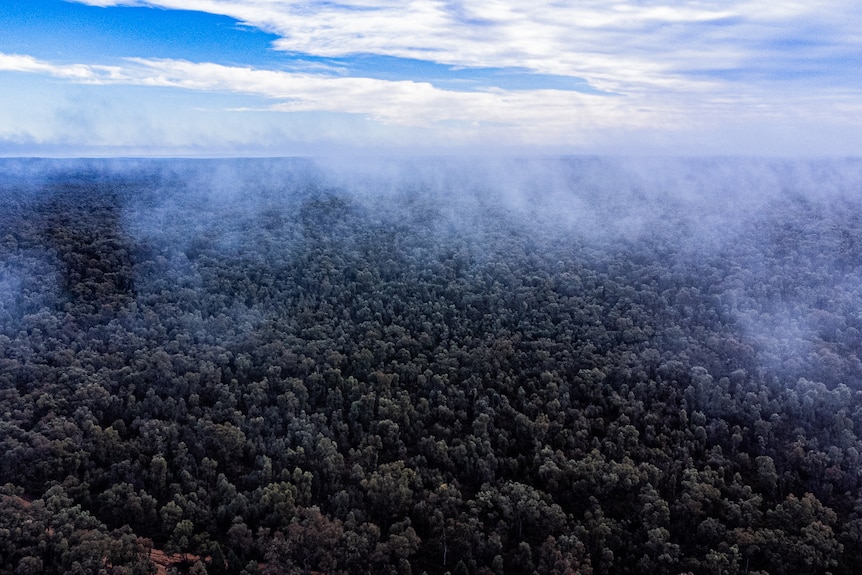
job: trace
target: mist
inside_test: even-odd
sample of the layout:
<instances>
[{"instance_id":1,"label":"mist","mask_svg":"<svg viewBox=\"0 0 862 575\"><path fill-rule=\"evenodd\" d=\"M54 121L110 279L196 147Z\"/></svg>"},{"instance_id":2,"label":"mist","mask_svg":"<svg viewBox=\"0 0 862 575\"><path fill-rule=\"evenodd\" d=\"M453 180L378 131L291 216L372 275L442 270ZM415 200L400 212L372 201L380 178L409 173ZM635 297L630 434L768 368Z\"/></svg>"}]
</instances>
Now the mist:
<instances>
[{"instance_id":1,"label":"mist","mask_svg":"<svg viewBox=\"0 0 862 575\"><path fill-rule=\"evenodd\" d=\"M151 251L146 275L135 268L137 286L152 280L168 288L179 285L204 290L197 260L202 253L214 258L257 258L264 267L269 259L323 241L354 251L370 238L389 237L396 257L401 244L410 245L431 265L442 252L457 250L475 264L504 260L516 242L533 257L575 259L588 253L600 258L623 253L686 273L714 264L724 266L713 290L721 290L728 312L743 336L757 342L784 334L790 341L766 342L764 354L780 362L799 361L801 346L824 345L818 330L825 313L841 313L844 318L856 316L858 266L854 258L862 163L855 160L814 160L627 158L406 158L370 159L354 162L335 159L185 160L5 160L2 166L6 200L3 305L9 318L25 283L34 281L9 254L39 260L39 274L52 258L39 251L50 247L15 248L23 211L49 201L67 187L100 181L118 198L117 231L132 248ZM309 202L338 202L337 210L317 222L301 221Z\"/></svg>"},{"instance_id":2,"label":"mist","mask_svg":"<svg viewBox=\"0 0 862 575\"><path fill-rule=\"evenodd\" d=\"M768 365L804 364L814 347L825 345L820 328L825 314L842 313L842 323L858 314L858 269L851 251L858 232L854 214L859 205L858 186L862 178L862 163L854 160L677 159L671 158L403 158L345 161L332 158L284 160L8 160L3 164L4 179L18 197L38 202L69 183L103 180L119 198L118 234L158 255L149 261L148 272L134 279L139 287L153 281L164 288L206 289L196 260L203 254L224 260L254 257L264 267L272 259L323 241L354 251L370 238L389 237L396 257L401 247L423 254L416 264L432 266L442 253L456 251L476 266L505 260L515 244L535 258L572 260L589 253L598 259L622 253L687 274L711 265L723 266L711 291L721 290L727 312L742 336L756 345ZM7 259L3 278L4 308L11 311L27 278ZM302 219L309 202L338 202L338 210L318 221L287 225L288 220ZM793 373L813 375L798 368Z\"/></svg>"},{"instance_id":3,"label":"mist","mask_svg":"<svg viewBox=\"0 0 862 575\"><path fill-rule=\"evenodd\" d=\"M7 160L0 162L0 406L6 502L44 500L89 514L84 530L107 541L148 541L184 573L193 571L192 553L210 568L222 562L230 572L267 573L303 564L319 571L382 572L390 567L428 573L548 572L559 562L593 573L705 572L717 565L793 573L793 555L819 548L814 571L856 566L862 441L853 430L862 424L862 278L861 162L853 159L803 160L591 157L503 158L402 157L353 160L324 157L283 159ZM801 504L814 519L786 519ZM813 520L825 526L814 540L806 530ZM300 555L305 541L326 555ZM39 546L16 545L37 557Z\"/></svg>"},{"instance_id":4,"label":"mist","mask_svg":"<svg viewBox=\"0 0 862 575\"><path fill-rule=\"evenodd\" d=\"M862 164L855 160L778 160L723 158L707 159L578 157L513 159L399 158L352 162L330 159L169 162L146 208L131 205L123 215L133 240L171 247L165 277L197 277L192 252L203 249L220 258L248 257L251 252L261 264L319 244L348 252L362 249L363 242L385 238L396 269L405 257L420 256L408 265L433 269L444 258L457 254L474 272L523 254L546 261L561 260L564 268L583 261L600 266L620 254L671 269L679 279L705 274L716 283L700 287L699 299L721 298L717 311L756 352L758 370L794 381L801 377L822 380L837 361L842 367L830 376L833 385L862 375L852 342L860 315L860 269L852 252L861 231L857 220ZM274 222L302 215L304 208L321 199L338 204L331 212L299 229L278 229ZM845 328L850 330L849 341L839 341Z\"/></svg>"}]
</instances>

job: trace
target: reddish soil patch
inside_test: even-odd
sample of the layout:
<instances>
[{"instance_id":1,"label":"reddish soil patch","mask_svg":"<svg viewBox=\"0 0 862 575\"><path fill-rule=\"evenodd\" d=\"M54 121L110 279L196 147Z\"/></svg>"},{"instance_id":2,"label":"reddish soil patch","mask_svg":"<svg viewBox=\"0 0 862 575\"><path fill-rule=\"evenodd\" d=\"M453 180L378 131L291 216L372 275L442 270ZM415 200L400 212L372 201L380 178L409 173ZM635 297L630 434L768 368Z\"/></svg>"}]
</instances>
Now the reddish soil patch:
<instances>
[{"instance_id":1,"label":"reddish soil patch","mask_svg":"<svg viewBox=\"0 0 862 575\"><path fill-rule=\"evenodd\" d=\"M150 553L151 560L155 563L157 570L157 575L166 575L168 569L172 566L183 563L193 563L199 560L199 556L191 554L177 554L169 555L161 550L153 548Z\"/></svg>"},{"instance_id":2,"label":"reddish soil patch","mask_svg":"<svg viewBox=\"0 0 862 575\"><path fill-rule=\"evenodd\" d=\"M28 509L32 505L32 501L28 499L15 495L4 495L2 499L10 500L14 501L21 505L24 509Z\"/></svg>"}]
</instances>

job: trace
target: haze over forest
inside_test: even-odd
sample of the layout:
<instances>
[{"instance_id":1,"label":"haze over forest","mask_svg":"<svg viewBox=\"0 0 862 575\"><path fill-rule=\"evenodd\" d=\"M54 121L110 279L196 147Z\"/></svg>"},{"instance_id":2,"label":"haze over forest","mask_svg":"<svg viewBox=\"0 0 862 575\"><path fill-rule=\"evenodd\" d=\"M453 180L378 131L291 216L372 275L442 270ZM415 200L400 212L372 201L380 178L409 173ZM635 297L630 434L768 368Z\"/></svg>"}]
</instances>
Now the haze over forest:
<instances>
[{"instance_id":1,"label":"haze over forest","mask_svg":"<svg viewBox=\"0 0 862 575\"><path fill-rule=\"evenodd\" d=\"M420 159L354 163L304 160L6 160L0 163L0 462L0 573L153 573L158 568L185 573L771 573L854 573L862 558L862 396L859 351L862 338L860 161L672 160L565 158L497 161Z\"/></svg>"},{"instance_id":2,"label":"haze over forest","mask_svg":"<svg viewBox=\"0 0 862 575\"><path fill-rule=\"evenodd\" d=\"M862 163L862 4L839 0L804 2L655 0L491 2L364 0L1 0L0 10L0 574L198 575L365 574L420 575L604 574L729 575L850 575L862 565Z\"/></svg>"}]
</instances>

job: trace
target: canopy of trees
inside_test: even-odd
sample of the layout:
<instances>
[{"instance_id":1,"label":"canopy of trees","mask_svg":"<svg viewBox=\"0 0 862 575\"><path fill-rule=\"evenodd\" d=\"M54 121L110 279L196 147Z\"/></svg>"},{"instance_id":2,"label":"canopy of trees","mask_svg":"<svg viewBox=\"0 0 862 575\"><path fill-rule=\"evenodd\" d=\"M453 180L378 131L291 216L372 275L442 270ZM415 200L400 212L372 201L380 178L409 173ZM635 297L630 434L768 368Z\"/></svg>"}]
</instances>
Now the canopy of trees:
<instances>
[{"instance_id":1,"label":"canopy of trees","mask_svg":"<svg viewBox=\"0 0 862 575\"><path fill-rule=\"evenodd\" d=\"M862 333L862 212L853 192L835 184L835 173L858 165L809 165L810 182L766 192L704 185L753 166L691 161L677 176L690 178L686 194L656 184L646 191L619 177L626 167L584 158L499 167L497 183L463 176L468 166L407 167L399 177L333 176L309 161L66 163L8 161L2 165L0 241L0 573L155 573L152 549L189 558L173 568L188 573L478 573L847 574L862 565ZM798 166L761 164L772 182L793 182Z\"/></svg>"}]
</instances>

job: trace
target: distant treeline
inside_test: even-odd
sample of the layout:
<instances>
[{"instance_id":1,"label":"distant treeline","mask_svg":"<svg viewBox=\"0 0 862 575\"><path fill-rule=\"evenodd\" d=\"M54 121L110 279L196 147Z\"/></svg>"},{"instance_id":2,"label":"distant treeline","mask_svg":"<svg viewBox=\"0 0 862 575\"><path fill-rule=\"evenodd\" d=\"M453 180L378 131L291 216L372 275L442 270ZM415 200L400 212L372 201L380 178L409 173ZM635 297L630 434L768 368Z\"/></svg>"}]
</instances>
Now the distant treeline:
<instances>
[{"instance_id":1,"label":"distant treeline","mask_svg":"<svg viewBox=\"0 0 862 575\"><path fill-rule=\"evenodd\" d=\"M157 563L178 573L607 574L851 574L862 564L862 210L840 189L781 189L738 203L757 188L706 197L696 180L686 192L637 187L624 166L584 158L518 166L486 185L476 176L462 190L429 177L446 162L383 186L370 174L330 176L310 162L89 163L0 165L0 331L0 574L51 573L154 574ZM688 165L704 182L733 170L732 161ZM769 163L757 169L776 181L797 167ZM517 194L498 184L518 175ZM840 164L808 170L841 171Z\"/></svg>"}]
</instances>

